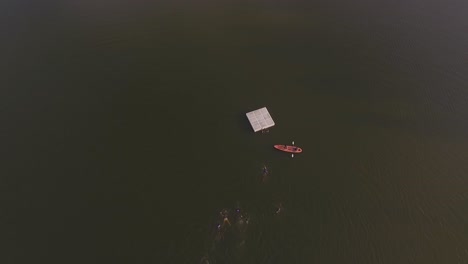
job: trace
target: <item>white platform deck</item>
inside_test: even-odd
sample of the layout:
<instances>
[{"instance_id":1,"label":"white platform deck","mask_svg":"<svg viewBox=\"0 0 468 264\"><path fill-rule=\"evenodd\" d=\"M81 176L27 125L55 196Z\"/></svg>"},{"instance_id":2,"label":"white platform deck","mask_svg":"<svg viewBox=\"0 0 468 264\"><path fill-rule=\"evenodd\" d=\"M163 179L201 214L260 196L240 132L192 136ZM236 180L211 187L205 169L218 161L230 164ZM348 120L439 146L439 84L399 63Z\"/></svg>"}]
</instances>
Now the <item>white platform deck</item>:
<instances>
[{"instance_id":1,"label":"white platform deck","mask_svg":"<svg viewBox=\"0 0 468 264\"><path fill-rule=\"evenodd\" d=\"M265 107L246 113L246 115L254 131L255 132L260 131L264 129L266 129L275 125L274 121L273 120L266 107Z\"/></svg>"}]
</instances>

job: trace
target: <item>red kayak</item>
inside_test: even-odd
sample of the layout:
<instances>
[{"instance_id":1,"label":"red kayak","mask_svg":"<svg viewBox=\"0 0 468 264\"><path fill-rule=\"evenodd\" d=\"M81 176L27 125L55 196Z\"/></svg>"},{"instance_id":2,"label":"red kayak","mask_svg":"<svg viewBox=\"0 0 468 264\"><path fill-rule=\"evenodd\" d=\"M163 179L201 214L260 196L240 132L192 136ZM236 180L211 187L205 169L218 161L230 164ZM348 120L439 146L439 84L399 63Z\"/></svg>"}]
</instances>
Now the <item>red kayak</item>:
<instances>
[{"instance_id":1,"label":"red kayak","mask_svg":"<svg viewBox=\"0 0 468 264\"><path fill-rule=\"evenodd\" d=\"M275 148L282 151L292 153L301 153L302 151L302 149L298 147L294 146L284 145L274 145L274 149Z\"/></svg>"}]
</instances>

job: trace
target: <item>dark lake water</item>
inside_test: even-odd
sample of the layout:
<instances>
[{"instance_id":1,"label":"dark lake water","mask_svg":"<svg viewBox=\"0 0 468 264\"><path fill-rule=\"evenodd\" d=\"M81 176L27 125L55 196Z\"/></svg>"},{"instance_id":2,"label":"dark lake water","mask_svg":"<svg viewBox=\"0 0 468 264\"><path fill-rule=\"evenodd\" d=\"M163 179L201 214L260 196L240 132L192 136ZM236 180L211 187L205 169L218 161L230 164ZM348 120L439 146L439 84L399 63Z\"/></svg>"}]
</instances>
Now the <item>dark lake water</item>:
<instances>
[{"instance_id":1,"label":"dark lake water","mask_svg":"<svg viewBox=\"0 0 468 264\"><path fill-rule=\"evenodd\" d=\"M0 125L2 164L0 171L0 263L199 263L204 256L207 263L390 263L468 263L468 3L460 0L438 1L286 1L87 1L16 1L1 4ZM267 134L253 132L244 113L266 105L277 125ZM272 148L273 144L289 144L292 140L305 151L293 158ZM222 209L229 209L231 226L225 226L222 238L217 230ZM262 166L266 165L271 173L262 180ZM234 213L237 208L244 214L244 220Z\"/></svg>"}]
</instances>

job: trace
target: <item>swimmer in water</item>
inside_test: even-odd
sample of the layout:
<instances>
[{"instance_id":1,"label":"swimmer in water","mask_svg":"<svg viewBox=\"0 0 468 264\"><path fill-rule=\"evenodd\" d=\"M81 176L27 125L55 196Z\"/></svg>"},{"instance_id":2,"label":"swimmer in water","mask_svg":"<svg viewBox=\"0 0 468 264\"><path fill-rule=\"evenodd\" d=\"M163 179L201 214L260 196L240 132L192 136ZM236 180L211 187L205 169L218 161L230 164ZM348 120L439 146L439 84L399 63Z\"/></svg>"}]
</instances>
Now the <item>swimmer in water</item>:
<instances>
[{"instance_id":1,"label":"swimmer in water","mask_svg":"<svg viewBox=\"0 0 468 264\"><path fill-rule=\"evenodd\" d=\"M222 224L220 221L216 226L216 230L215 239L217 241L223 240L224 239L224 235L226 224L230 226L231 225L228 218L228 211L225 209L220 212L220 215L223 220Z\"/></svg>"},{"instance_id":2,"label":"swimmer in water","mask_svg":"<svg viewBox=\"0 0 468 264\"><path fill-rule=\"evenodd\" d=\"M262 169L262 176L261 180L263 184L264 183L268 180L268 176L269 172L266 166L264 165Z\"/></svg>"},{"instance_id":3,"label":"swimmer in water","mask_svg":"<svg viewBox=\"0 0 468 264\"><path fill-rule=\"evenodd\" d=\"M220 241L224 239L224 232L222 228L222 226L223 225L219 224L217 226L217 231L215 235L215 241Z\"/></svg>"},{"instance_id":4,"label":"swimmer in water","mask_svg":"<svg viewBox=\"0 0 468 264\"><path fill-rule=\"evenodd\" d=\"M281 204L280 202L277 206L277 211L276 209L275 214L280 214L282 212L283 208L282 202Z\"/></svg>"},{"instance_id":5,"label":"swimmer in water","mask_svg":"<svg viewBox=\"0 0 468 264\"><path fill-rule=\"evenodd\" d=\"M210 264L209 257L208 256L204 256L201 260L200 264Z\"/></svg>"},{"instance_id":6,"label":"swimmer in water","mask_svg":"<svg viewBox=\"0 0 468 264\"><path fill-rule=\"evenodd\" d=\"M226 226L224 225L227 224L230 226L231 226L231 224L228 218L228 212L225 208L224 210L220 212L220 214L223 219L223 223L222 227Z\"/></svg>"},{"instance_id":7,"label":"swimmer in water","mask_svg":"<svg viewBox=\"0 0 468 264\"><path fill-rule=\"evenodd\" d=\"M229 226L232 224L230 223L228 218L226 216L223 221L223 225L227 223Z\"/></svg>"}]
</instances>

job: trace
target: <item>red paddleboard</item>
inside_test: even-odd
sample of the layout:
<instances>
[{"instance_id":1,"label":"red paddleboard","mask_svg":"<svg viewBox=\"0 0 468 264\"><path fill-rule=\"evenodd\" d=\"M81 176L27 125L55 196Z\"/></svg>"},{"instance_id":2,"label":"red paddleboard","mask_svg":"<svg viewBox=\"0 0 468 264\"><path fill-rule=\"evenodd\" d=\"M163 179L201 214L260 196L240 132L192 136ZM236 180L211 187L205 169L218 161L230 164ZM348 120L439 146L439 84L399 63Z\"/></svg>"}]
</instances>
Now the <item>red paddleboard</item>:
<instances>
[{"instance_id":1,"label":"red paddleboard","mask_svg":"<svg viewBox=\"0 0 468 264\"><path fill-rule=\"evenodd\" d=\"M282 151L290 153L301 153L302 151L302 149L298 147L294 146L284 145L274 145L274 149L275 148Z\"/></svg>"}]
</instances>

